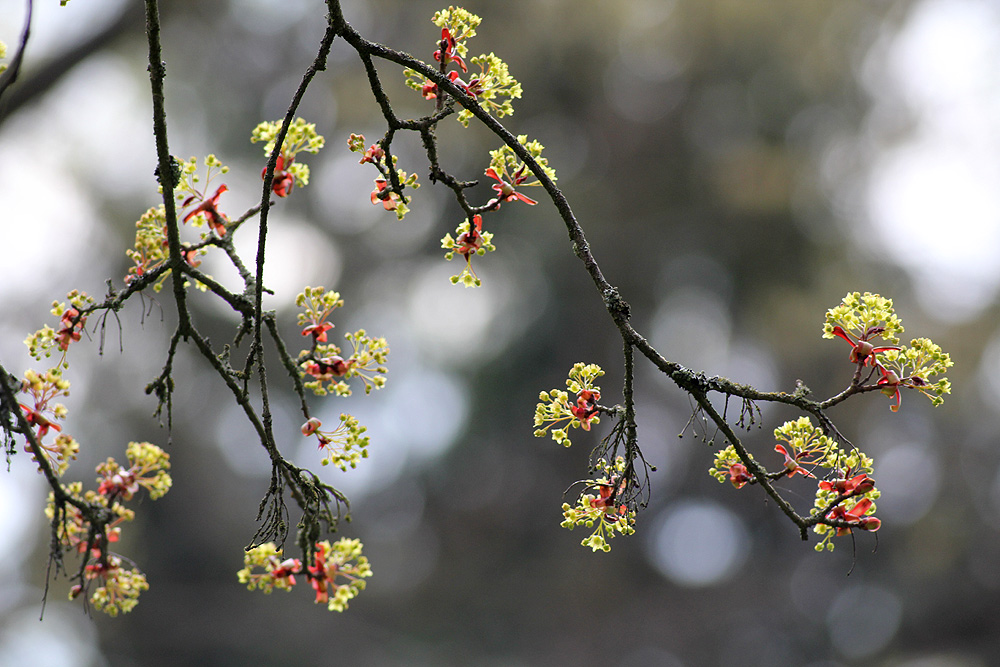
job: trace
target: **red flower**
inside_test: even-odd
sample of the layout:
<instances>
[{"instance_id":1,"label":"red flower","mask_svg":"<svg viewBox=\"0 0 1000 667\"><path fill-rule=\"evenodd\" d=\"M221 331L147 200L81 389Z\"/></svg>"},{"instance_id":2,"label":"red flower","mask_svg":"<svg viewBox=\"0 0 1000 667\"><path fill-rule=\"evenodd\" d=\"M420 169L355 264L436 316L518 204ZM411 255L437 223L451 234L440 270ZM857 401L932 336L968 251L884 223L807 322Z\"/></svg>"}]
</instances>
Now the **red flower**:
<instances>
[{"instance_id":1,"label":"red flower","mask_svg":"<svg viewBox=\"0 0 1000 667\"><path fill-rule=\"evenodd\" d=\"M229 188L223 183L210 198L202 201L197 207L193 209L184 217L183 222L187 222L196 215L200 213L204 213L207 221L210 226L220 237L225 235L226 231L225 223L229 221L225 215L218 212L217 208L219 197ZM192 195L183 202L182 207L185 208L193 202L196 196Z\"/></svg>"},{"instance_id":2,"label":"red flower","mask_svg":"<svg viewBox=\"0 0 1000 667\"><path fill-rule=\"evenodd\" d=\"M81 340L81 333L86 321L86 317L81 317L79 311L75 308L71 307L64 312L60 320L63 327L56 333L56 339L58 346L61 350L66 351L70 343Z\"/></svg>"},{"instance_id":3,"label":"red flower","mask_svg":"<svg viewBox=\"0 0 1000 667\"><path fill-rule=\"evenodd\" d=\"M38 427L37 437L42 438L47 434L50 428L61 433L61 426L51 421L39 412L23 404L19 404L23 411L27 422Z\"/></svg>"},{"instance_id":4,"label":"red flower","mask_svg":"<svg viewBox=\"0 0 1000 667\"><path fill-rule=\"evenodd\" d=\"M289 586L296 585L294 574L302 571L302 565L299 559L290 558L281 562L278 567L274 568L271 573L275 579L286 579Z\"/></svg>"},{"instance_id":5,"label":"red flower","mask_svg":"<svg viewBox=\"0 0 1000 667\"><path fill-rule=\"evenodd\" d=\"M382 195L383 190L387 188L387 180L379 178L375 180L376 189L371 192L371 200L373 204L382 203L383 207L388 211L395 210L399 204L397 202L398 196L395 192L390 191L386 194Z\"/></svg>"},{"instance_id":6,"label":"red flower","mask_svg":"<svg viewBox=\"0 0 1000 667\"><path fill-rule=\"evenodd\" d=\"M862 364L867 363L872 366L876 366L875 354L883 351L900 349L899 347L890 345L875 347L868 339L884 332L885 327L877 326L869 327L858 340L854 341L846 331L838 325L832 328L832 334L845 340L853 347L849 357L851 362Z\"/></svg>"},{"instance_id":7,"label":"red flower","mask_svg":"<svg viewBox=\"0 0 1000 667\"><path fill-rule=\"evenodd\" d=\"M473 216L473 224L468 231L461 233L456 240L457 247L456 251L469 259L471 254L475 253L483 246L484 240L481 234L482 223L482 219L481 215L477 214Z\"/></svg>"},{"instance_id":8,"label":"red flower","mask_svg":"<svg viewBox=\"0 0 1000 667\"><path fill-rule=\"evenodd\" d=\"M323 543L317 543L316 547L314 562L315 564L307 568L310 575L310 583L316 592L315 603L325 603L329 601L328 586L336 576L338 567L336 563L331 563L328 567L326 550Z\"/></svg>"},{"instance_id":9,"label":"red flower","mask_svg":"<svg viewBox=\"0 0 1000 667\"><path fill-rule=\"evenodd\" d=\"M815 478L815 475L808 471L798 463L797 459L805 455L805 452L795 453L794 457L783 444L777 444L774 450L783 455L785 459L784 465L788 473L789 479L796 474L800 474L806 477Z\"/></svg>"},{"instance_id":10,"label":"red flower","mask_svg":"<svg viewBox=\"0 0 1000 667\"><path fill-rule=\"evenodd\" d=\"M447 28L442 28L441 40L439 44L440 48L433 55L435 60L446 65L451 62L455 62L465 73L467 68L462 58L458 55L456 41Z\"/></svg>"},{"instance_id":11,"label":"red flower","mask_svg":"<svg viewBox=\"0 0 1000 667\"><path fill-rule=\"evenodd\" d=\"M735 463L729 467L730 481L735 488L739 489L747 483L753 480L753 478L744 464L740 463Z\"/></svg>"},{"instance_id":12,"label":"red flower","mask_svg":"<svg viewBox=\"0 0 1000 667\"><path fill-rule=\"evenodd\" d=\"M385 154L384 149L378 144L372 144L366 151L358 164L371 163L376 164L384 158Z\"/></svg>"},{"instance_id":13,"label":"red flower","mask_svg":"<svg viewBox=\"0 0 1000 667\"><path fill-rule=\"evenodd\" d=\"M183 248L181 253L186 263L193 268L197 267L201 264L200 260L196 259L198 255L198 248Z\"/></svg>"},{"instance_id":14,"label":"red flower","mask_svg":"<svg viewBox=\"0 0 1000 667\"><path fill-rule=\"evenodd\" d=\"M438 88L436 84L429 79L425 79L425 81L421 88L421 93L425 100L431 100L437 98L437 92Z\"/></svg>"},{"instance_id":15,"label":"red flower","mask_svg":"<svg viewBox=\"0 0 1000 667\"><path fill-rule=\"evenodd\" d=\"M899 410L901 402L900 387L921 389L929 384L925 379L919 376L915 375L903 378L899 378L897 373L884 367L880 364L876 364L882 376L876 384L882 387L881 391L885 395L895 399L895 404L889 407L894 412Z\"/></svg>"},{"instance_id":16,"label":"red flower","mask_svg":"<svg viewBox=\"0 0 1000 667\"><path fill-rule=\"evenodd\" d=\"M324 322L312 324L303 328L302 333L303 336L312 335L315 341L324 343L327 342L327 331L335 327L332 323Z\"/></svg>"},{"instance_id":17,"label":"red flower","mask_svg":"<svg viewBox=\"0 0 1000 667\"><path fill-rule=\"evenodd\" d=\"M531 205L537 204L537 202L516 191L515 186L519 185L525 181L529 176L524 165L515 172L512 179L514 184L510 184L501 179L500 177L492 167L486 170L486 175L499 182L491 187L497 192L499 201L504 202L519 200Z\"/></svg>"},{"instance_id":18,"label":"red flower","mask_svg":"<svg viewBox=\"0 0 1000 667\"><path fill-rule=\"evenodd\" d=\"M277 159L273 175L272 190L278 197L287 197L294 185L295 180L294 177L288 169L294 160L294 158L289 158L286 163L284 155L279 155ZM266 166L261 174L263 180L266 176Z\"/></svg>"},{"instance_id":19,"label":"red flower","mask_svg":"<svg viewBox=\"0 0 1000 667\"><path fill-rule=\"evenodd\" d=\"M842 479L820 481L818 485L821 490L835 491L837 494L846 496L866 493L874 488L874 480L864 473L848 478L845 476L851 472L849 470Z\"/></svg>"},{"instance_id":20,"label":"red flower","mask_svg":"<svg viewBox=\"0 0 1000 667\"><path fill-rule=\"evenodd\" d=\"M624 482L618 485L617 491L613 493L616 479L612 476L610 483L597 485L599 496L590 500L591 507L601 509L609 520L614 521L626 514L627 508L625 504L615 505L615 496L624 491Z\"/></svg>"},{"instance_id":21,"label":"red flower","mask_svg":"<svg viewBox=\"0 0 1000 667\"><path fill-rule=\"evenodd\" d=\"M120 497L125 500L130 500L135 493L139 491L139 484L133 471L119 468L118 471L106 477L101 482L99 486L98 493L110 497Z\"/></svg>"},{"instance_id":22,"label":"red flower","mask_svg":"<svg viewBox=\"0 0 1000 667\"><path fill-rule=\"evenodd\" d=\"M581 423L581 428L588 431L590 430L590 421L600 412L597 403L600 397L600 393L592 390L584 389L577 396L577 404L570 407L570 411Z\"/></svg>"},{"instance_id":23,"label":"red flower","mask_svg":"<svg viewBox=\"0 0 1000 667\"><path fill-rule=\"evenodd\" d=\"M320 380L329 380L335 377L342 377L348 373L356 361L353 359L345 360L339 356L332 356L316 361L311 361L306 364L306 372Z\"/></svg>"},{"instance_id":24,"label":"red flower","mask_svg":"<svg viewBox=\"0 0 1000 667\"><path fill-rule=\"evenodd\" d=\"M873 516L864 517L864 513L874 504L869 498L863 498L856 503L848 512L842 505L835 508L827 514L827 519L840 520L856 525L863 530L876 531L880 528L881 521ZM843 536L851 533L851 528L847 527L838 527L836 530L836 536Z\"/></svg>"}]
</instances>

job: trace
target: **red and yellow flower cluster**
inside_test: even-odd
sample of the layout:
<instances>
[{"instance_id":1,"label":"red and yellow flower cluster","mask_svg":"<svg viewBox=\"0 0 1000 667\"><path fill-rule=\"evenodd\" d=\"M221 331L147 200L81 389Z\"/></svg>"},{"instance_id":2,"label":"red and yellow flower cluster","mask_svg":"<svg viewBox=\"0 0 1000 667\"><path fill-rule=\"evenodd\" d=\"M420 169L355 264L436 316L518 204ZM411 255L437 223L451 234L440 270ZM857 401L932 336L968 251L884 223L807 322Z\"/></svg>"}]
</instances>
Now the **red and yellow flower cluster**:
<instances>
[{"instance_id":1,"label":"red and yellow flower cluster","mask_svg":"<svg viewBox=\"0 0 1000 667\"><path fill-rule=\"evenodd\" d=\"M304 568L301 560L293 558L282 559L282 550L271 541L248 550L244 556L245 567L238 572L239 581L247 585L248 590L259 589L268 594L276 589L289 591L297 584L296 575L305 576L314 591L316 604L325 604L329 610L341 612L348 608L348 602L365 589L365 578L372 576L372 570L366 557L361 554L363 546L359 540L343 538L332 544L328 541L317 542L313 546L312 564ZM253 572L258 567L262 572Z\"/></svg>"}]
</instances>

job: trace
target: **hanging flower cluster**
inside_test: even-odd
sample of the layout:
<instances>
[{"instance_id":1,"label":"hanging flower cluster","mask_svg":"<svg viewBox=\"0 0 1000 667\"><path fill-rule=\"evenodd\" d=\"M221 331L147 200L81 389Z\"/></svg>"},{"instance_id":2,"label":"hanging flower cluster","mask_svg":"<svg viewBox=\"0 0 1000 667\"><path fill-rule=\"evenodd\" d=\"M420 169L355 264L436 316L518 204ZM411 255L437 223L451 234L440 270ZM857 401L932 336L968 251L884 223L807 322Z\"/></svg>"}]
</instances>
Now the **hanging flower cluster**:
<instances>
[{"instance_id":1,"label":"hanging flower cluster","mask_svg":"<svg viewBox=\"0 0 1000 667\"><path fill-rule=\"evenodd\" d=\"M361 554L363 546L359 540L343 538L332 544L326 540L314 543L312 564L304 568L300 559L282 559L282 550L273 543L267 543L248 550L244 557L245 567L238 572L239 581L247 585L249 590L259 589L268 594L276 589L289 591L297 584L296 575L303 576L308 580L315 593L315 603L327 605L328 610L341 612L348 608L348 602L365 589L365 579L373 574L367 558ZM260 568L264 572L254 573L255 568Z\"/></svg>"},{"instance_id":2,"label":"hanging flower cluster","mask_svg":"<svg viewBox=\"0 0 1000 667\"><path fill-rule=\"evenodd\" d=\"M142 488L146 488L154 500L164 495L171 486L169 456L154 444L132 442L127 447L128 467L119 465L111 457L97 467L99 489L84 492L81 481L61 485L62 495L57 499L54 491L50 492L45 514L49 520L58 552L65 548L84 557L75 585L70 590L71 600L88 591L90 603L97 609L113 616L130 611L135 606L140 593L148 588L145 576L135 568L125 569L122 557L109 551L109 545L120 540L122 522L133 520L134 511L123 506ZM55 366L43 372L27 369L20 391L27 398L18 405L31 432L23 433L25 447L42 471L48 468L55 477L62 477L79 452L79 443L61 427L69 412L64 405L54 401L70 395L70 382L62 376L69 367L67 355L70 345L81 340L88 314L94 310L94 300L85 293L74 290L67 294L67 302L53 302L51 313L59 319L59 329L46 325L25 339L31 357L39 361L59 350L61 354Z\"/></svg>"},{"instance_id":3,"label":"hanging flower cluster","mask_svg":"<svg viewBox=\"0 0 1000 667\"><path fill-rule=\"evenodd\" d=\"M626 465L624 457L617 457L612 464L600 459L596 465L597 478L584 481L584 489L574 506L563 502L562 509L564 519L560 526L572 530L579 526L594 529L592 533L582 541L580 545L589 547L594 551L610 552L611 546L607 543L615 534L632 535L635 531L635 511L629 508L622 498L626 489L622 480Z\"/></svg>"},{"instance_id":4,"label":"hanging flower cluster","mask_svg":"<svg viewBox=\"0 0 1000 667\"><path fill-rule=\"evenodd\" d=\"M331 430L322 430L322 423L318 418L312 417L302 425L301 430L304 436L316 435L319 443L319 448L327 453L321 461L322 466L332 464L344 471L349 467L355 469L360 459L369 457L367 448L371 439L363 434L368 430L359 423L357 419L350 415L341 413L337 427Z\"/></svg>"},{"instance_id":5,"label":"hanging flower cluster","mask_svg":"<svg viewBox=\"0 0 1000 667\"><path fill-rule=\"evenodd\" d=\"M171 488L169 455L158 447L146 442L131 442L126 449L129 466L120 465L112 457L97 466L99 489L83 492L81 482L74 482L62 487L74 502L57 501L54 493L50 493L45 514L56 527L61 546L84 556L87 561L83 568L82 581L72 587L69 594L72 599L89 592L90 603L97 609L113 616L131 611L137 603L139 594L149 587L145 577L138 569L123 567L123 557L110 551L109 546L121 539L121 524L134 520L135 511L124 506L141 488L145 488L153 501L161 497ZM104 521L95 521L92 515L83 511L80 506L101 510Z\"/></svg>"},{"instance_id":6,"label":"hanging flower cluster","mask_svg":"<svg viewBox=\"0 0 1000 667\"><path fill-rule=\"evenodd\" d=\"M472 219L472 224L467 220L459 224L455 231L455 237L447 233L441 242L441 247L446 250L445 258L450 261L457 253L466 259L466 265L462 272L449 278L453 284L461 283L467 287L476 287L481 285L481 281L473 269L471 262L473 256L481 256L490 251L494 251L495 247L492 243L493 233L482 231L482 218L481 214L475 214Z\"/></svg>"},{"instance_id":7,"label":"hanging flower cluster","mask_svg":"<svg viewBox=\"0 0 1000 667\"><path fill-rule=\"evenodd\" d=\"M572 445L567 431L571 428L580 428L589 431L592 424L600 423L599 415L600 409L597 403L601 396L600 389L593 382L605 373L597 364L586 364L579 362L571 368L566 384L568 392L557 389L541 392L534 416L535 437L543 437L548 433L554 441L567 447ZM570 393L575 395L574 401L570 401Z\"/></svg>"}]
</instances>

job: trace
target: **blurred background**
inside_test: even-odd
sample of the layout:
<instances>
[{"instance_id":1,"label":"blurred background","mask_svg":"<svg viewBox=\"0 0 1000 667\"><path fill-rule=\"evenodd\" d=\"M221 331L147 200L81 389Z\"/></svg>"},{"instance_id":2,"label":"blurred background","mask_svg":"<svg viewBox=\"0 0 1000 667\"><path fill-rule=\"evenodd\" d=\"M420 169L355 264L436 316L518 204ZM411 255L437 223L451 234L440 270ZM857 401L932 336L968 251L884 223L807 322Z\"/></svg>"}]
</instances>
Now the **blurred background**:
<instances>
[{"instance_id":1,"label":"blurred background","mask_svg":"<svg viewBox=\"0 0 1000 667\"><path fill-rule=\"evenodd\" d=\"M356 55L339 41L299 109L327 138L326 149L309 158L313 182L272 208L266 280L288 337L295 337L293 297L306 284L340 290L347 303L334 317L339 333L363 327L391 342L389 386L374 395L313 402L323 421L349 410L370 428L372 455L353 472L320 471L351 498L353 519L339 534L362 539L376 576L342 616L313 605L309 590L251 594L235 580L269 473L265 456L219 381L189 348L177 360L173 431L158 426L142 387L160 372L174 316L167 298L131 303L105 333L72 348L68 430L83 448L68 477L91 483L94 465L137 439L159 443L172 455L174 490L158 502L143 501L120 546L152 583L134 612L114 620L65 601L69 583L55 579L39 623L48 542L43 483L22 453L0 477L0 665L114 666L207 665L803 665L982 666L994 663L1000 644L1000 436L1000 78L1000 6L989 0L838 1L648 0L467 1L464 6L484 18L469 54L497 52L525 89L506 127L540 140L606 274L632 306L633 322L668 358L765 389L790 391L799 378L820 398L839 392L851 379L845 344L820 339L824 312L852 290L892 296L909 336L929 336L953 356L953 393L940 409L911 392L896 415L882 395L864 395L830 412L842 431L875 459L882 531L839 540L835 553L818 555L757 488L735 491L706 474L714 456L684 394L640 360L637 380L639 444L657 470L634 537L614 539L612 553L595 555L578 544L585 534L559 529L564 488L585 475L588 455L609 424L575 437L571 450L531 436L538 391L562 386L574 362L601 363L605 404L620 401L621 343L552 206L509 204L486 220L498 249L477 263L482 289L453 288L438 240L462 219L447 191L430 186L417 136L397 136L398 165L423 182L403 223L368 201L374 172L345 148L350 132L376 139L385 132ZM32 365L21 340L51 319L48 305L74 287L101 296L109 276L120 286L139 215L158 201L141 2L75 0L64 8L39 1L21 79L0 104L1 360L18 374ZM259 200L263 151L248 139L257 122L281 118L323 32L321 0L174 0L163 7L170 149L181 156L214 154L231 167L223 209L235 217ZM428 60L435 49L434 1L344 1L345 16L363 35ZM495 139L449 118L439 129L442 166L460 178L480 180ZM300 437L294 397L278 391L276 429L298 464L319 468L314 445ZM416 117L429 109L393 65L377 63L399 116ZM795 412L762 404L763 422L745 440L766 465L777 466L771 431ZM233 337L233 313L196 295L199 328L219 347ZM0 4L0 36L14 52L23 21L24 3ZM813 504L809 483L781 484L803 513ZM205 270L234 287L236 275L208 257ZM249 224L236 238L251 253L257 233ZM472 192L479 203L493 195L485 181Z\"/></svg>"}]
</instances>

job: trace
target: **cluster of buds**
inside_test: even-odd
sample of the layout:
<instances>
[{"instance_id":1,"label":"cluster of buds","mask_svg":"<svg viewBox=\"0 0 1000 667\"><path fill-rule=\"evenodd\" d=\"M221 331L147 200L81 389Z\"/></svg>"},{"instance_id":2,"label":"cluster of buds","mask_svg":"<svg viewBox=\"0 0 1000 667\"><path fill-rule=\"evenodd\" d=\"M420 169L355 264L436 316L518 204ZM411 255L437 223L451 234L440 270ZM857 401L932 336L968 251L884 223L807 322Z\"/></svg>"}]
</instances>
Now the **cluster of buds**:
<instances>
[{"instance_id":1,"label":"cluster of buds","mask_svg":"<svg viewBox=\"0 0 1000 667\"><path fill-rule=\"evenodd\" d=\"M815 427L807 416L795 420L786 422L774 430L774 437L780 441L775 447L775 451L783 456L785 473L790 478L798 474L804 477L816 478L815 474L804 466L823 465L836 449L835 441Z\"/></svg>"},{"instance_id":2,"label":"cluster of buds","mask_svg":"<svg viewBox=\"0 0 1000 667\"><path fill-rule=\"evenodd\" d=\"M330 393L340 396L349 396L353 392L347 381L352 378L358 378L363 382L366 395L385 386L387 368L385 364L389 349L385 339L371 337L362 329L356 332L345 334L345 337L352 346L352 353L345 358L342 349L335 345L318 345L311 351L304 351L300 356L303 373L314 378L304 383L305 388L309 389L319 396L324 396Z\"/></svg>"},{"instance_id":3,"label":"cluster of buds","mask_svg":"<svg viewBox=\"0 0 1000 667\"><path fill-rule=\"evenodd\" d=\"M129 442L126 453L130 464L127 468L119 464L112 458L97 466L97 471L100 475L98 493L112 500L120 499L128 502L141 487L146 489L151 499L155 500L165 495L171 486L172 480L168 472L170 467L169 455L160 448L147 442Z\"/></svg>"},{"instance_id":4,"label":"cluster of buds","mask_svg":"<svg viewBox=\"0 0 1000 667\"><path fill-rule=\"evenodd\" d=\"M547 433L558 443L568 447L572 444L568 434L569 428L580 428L590 430L591 425L599 422L600 406L596 403L600 398L600 388L594 384L595 380L605 373L597 364L585 364L581 362L574 365L571 369L566 383L568 392L557 389L541 392L534 416L535 437L544 437ZM575 400L571 403L569 399L570 393L575 394Z\"/></svg>"},{"instance_id":5,"label":"cluster of buds","mask_svg":"<svg viewBox=\"0 0 1000 667\"><path fill-rule=\"evenodd\" d=\"M932 382L927 378L942 374L953 365L949 355L927 338L915 338L910 344L899 349L886 351L877 365L881 376L877 382L877 386L881 387L882 393L894 399L895 403L889 407L893 411L898 411L901 401L900 388L915 389L929 398L935 407L943 403L943 395L950 393L950 381L944 377Z\"/></svg>"},{"instance_id":6,"label":"cluster of buds","mask_svg":"<svg viewBox=\"0 0 1000 667\"><path fill-rule=\"evenodd\" d=\"M353 378L359 378L364 385L366 394L385 386L387 369L385 365L389 349L386 339L369 336L363 328L356 332L345 334L345 338L352 346L351 354L344 356L344 350L333 344L315 344L311 350L304 350L299 354L301 373L313 379L304 381L304 386L318 396L325 396L331 393L340 396L349 396L353 392L347 381Z\"/></svg>"},{"instance_id":7,"label":"cluster of buds","mask_svg":"<svg viewBox=\"0 0 1000 667\"><path fill-rule=\"evenodd\" d=\"M133 262L125 278L126 284L130 284L162 266L168 258L168 245L166 231L166 220L165 207L161 204L146 211L136 223L136 234L133 248L126 250L126 254ZM200 253L204 253L205 249L197 250L185 248L185 258L192 267L201 263L194 258ZM162 273L153 285L154 291L159 292L170 270Z\"/></svg>"},{"instance_id":8,"label":"cluster of buds","mask_svg":"<svg viewBox=\"0 0 1000 667\"><path fill-rule=\"evenodd\" d=\"M295 575L302 573L302 563L300 559L290 558L282 559L282 551L272 541L247 550L244 557L245 568L238 572L239 581L247 585L248 590L260 590L269 595L274 589L291 590L297 583ZM264 572L256 573L252 572L253 568L261 568Z\"/></svg>"},{"instance_id":9,"label":"cluster of buds","mask_svg":"<svg viewBox=\"0 0 1000 667\"><path fill-rule=\"evenodd\" d=\"M70 592L70 599L74 599L85 591L91 581L99 584L90 595L90 602L96 609L114 617L121 613L129 613L138 603L138 598L141 593L149 588L145 575L136 569L126 569L122 567L122 560L119 556L109 555L104 560L86 566L84 576L86 583L73 586Z\"/></svg>"},{"instance_id":10,"label":"cluster of buds","mask_svg":"<svg viewBox=\"0 0 1000 667\"><path fill-rule=\"evenodd\" d=\"M624 477L626 462L622 457L617 457L612 463L600 459L595 466L600 477L582 482L586 486L574 506L567 503L562 504L563 518L562 527L572 530L578 526L593 528L593 532L580 544L589 547L594 551L610 551L611 547L608 542L615 534L632 535L635 531L635 511L630 509L623 499L626 491Z\"/></svg>"},{"instance_id":11,"label":"cluster of buds","mask_svg":"<svg viewBox=\"0 0 1000 667\"><path fill-rule=\"evenodd\" d=\"M282 551L273 543L266 543L248 550L244 557L245 567L237 573L240 582L246 584L249 590L261 590L267 594L276 589L290 591L297 583L295 575L305 576L314 590L316 603L326 605L329 610L341 612L348 608L349 601L357 596L365 587L365 579L372 576L372 570L366 557L362 555L363 544L357 539L343 538L332 544L328 541L316 542L313 546L312 563L304 568L301 560L293 558L282 559ZM254 568L260 568L264 572L254 572Z\"/></svg>"}]
</instances>

